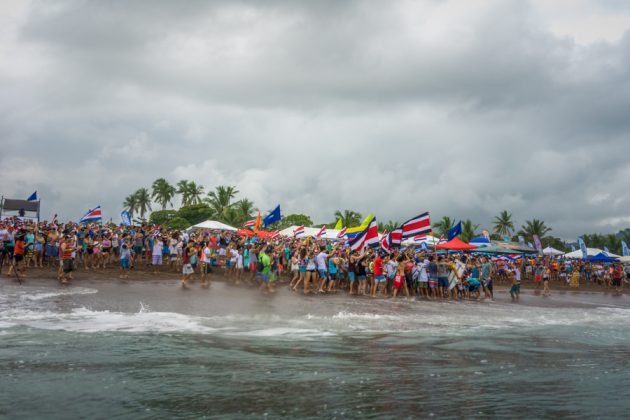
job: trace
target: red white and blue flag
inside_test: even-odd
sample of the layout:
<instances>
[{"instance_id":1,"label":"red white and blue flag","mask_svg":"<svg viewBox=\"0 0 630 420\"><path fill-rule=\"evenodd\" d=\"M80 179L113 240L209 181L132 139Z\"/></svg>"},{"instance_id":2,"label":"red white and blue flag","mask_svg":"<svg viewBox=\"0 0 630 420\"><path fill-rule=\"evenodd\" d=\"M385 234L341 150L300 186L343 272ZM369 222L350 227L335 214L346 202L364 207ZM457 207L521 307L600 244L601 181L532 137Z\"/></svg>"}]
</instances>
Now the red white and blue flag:
<instances>
[{"instance_id":1,"label":"red white and blue flag","mask_svg":"<svg viewBox=\"0 0 630 420\"><path fill-rule=\"evenodd\" d=\"M407 221L401 225L402 233L402 239L405 239L415 237L419 235L425 235L431 232L432 230L430 219L429 212L426 212Z\"/></svg>"},{"instance_id":2,"label":"red white and blue flag","mask_svg":"<svg viewBox=\"0 0 630 420\"><path fill-rule=\"evenodd\" d=\"M79 223L81 223L98 222L102 220L102 215L101 208L102 207L98 206L97 207L93 209L88 211L80 220Z\"/></svg>"},{"instance_id":3,"label":"red white and blue flag","mask_svg":"<svg viewBox=\"0 0 630 420\"><path fill-rule=\"evenodd\" d=\"M316 236L319 238L325 235L326 233L326 226L323 226L317 234Z\"/></svg>"},{"instance_id":4,"label":"red white and blue flag","mask_svg":"<svg viewBox=\"0 0 630 420\"><path fill-rule=\"evenodd\" d=\"M367 234L365 240L365 245L372 247L378 247L379 245L378 227L375 216L367 227Z\"/></svg>"},{"instance_id":5,"label":"red white and blue flag","mask_svg":"<svg viewBox=\"0 0 630 420\"><path fill-rule=\"evenodd\" d=\"M394 230L389 234L388 241L391 247L392 246L400 246L402 242L402 228L399 228Z\"/></svg>"},{"instance_id":6,"label":"red white and blue flag","mask_svg":"<svg viewBox=\"0 0 630 420\"><path fill-rule=\"evenodd\" d=\"M378 228L377 225L376 218L373 218L366 228L362 231L357 234L357 236L350 241L349 246L351 250L355 250L358 252L362 252L365 246L375 247L375 248L379 246Z\"/></svg>"},{"instance_id":7,"label":"red white and blue flag","mask_svg":"<svg viewBox=\"0 0 630 420\"><path fill-rule=\"evenodd\" d=\"M297 227L293 232L294 237L297 237L305 234L305 229L304 225Z\"/></svg>"},{"instance_id":8,"label":"red white and blue flag","mask_svg":"<svg viewBox=\"0 0 630 420\"><path fill-rule=\"evenodd\" d=\"M337 238L341 238L345 236L347 231L347 228L345 227L343 227L339 232L337 236Z\"/></svg>"},{"instance_id":9,"label":"red white and blue flag","mask_svg":"<svg viewBox=\"0 0 630 420\"><path fill-rule=\"evenodd\" d=\"M279 231L275 231L272 235L271 238L274 239L275 239L281 236Z\"/></svg>"},{"instance_id":10,"label":"red white and blue flag","mask_svg":"<svg viewBox=\"0 0 630 420\"><path fill-rule=\"evenodd\" d=\"M380 244L381 248L387 252L387 253L391 253L391 247L389 241L389 235L386 235L384 234L381 239Z\"/></svg>"},{"instance_id":11,"label":"red white and blue flag","mask_svg":"<svg viewBox=\"0 0 630 420\"><path fill-rule=\"evenodd\" d=\"M243 227L254 227L256 223L256 220L248 220L250 221L246 221L243 225Z\"/></svg>"}]
</instances>

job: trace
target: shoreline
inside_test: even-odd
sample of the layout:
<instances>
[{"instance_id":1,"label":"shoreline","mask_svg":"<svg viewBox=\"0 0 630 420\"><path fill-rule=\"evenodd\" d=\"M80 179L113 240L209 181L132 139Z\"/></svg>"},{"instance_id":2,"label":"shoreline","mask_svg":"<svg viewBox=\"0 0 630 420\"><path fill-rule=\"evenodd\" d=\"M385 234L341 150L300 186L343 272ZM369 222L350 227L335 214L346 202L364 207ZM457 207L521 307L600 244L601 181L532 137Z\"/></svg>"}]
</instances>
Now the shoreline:
<instances>
[{"instance_id":1,"label":"shoreline","mask_svg":"<svg viewBox=\"0 0 630 420\"><path fill-rule=\"evenodd\" d=\"M117 282L122 284L131 283L149 283L178 282L182 279L180 271L162 271L155 273L149 269L133 269L129 271L129 278L119 279L120 271L118 267L112 267L86 270L80 268L73 271L74 280L67 285L63 285L58 282L56 272L48 267L43 268L29 268L26 273L21 279L24 284L28 283L29 279L55 281L59 286L77 285L84 281L96 282L100 281ZM577 290L554 282L550 282L550 290L557 292L570 292L574 294L612 294L618 296L625 294L625 289L620 293L615 292L614 289L598 285L582 285ZM225 283L236 288L251 289L257 289L257 285L241 284L235 284L221 271L224 269L216 269L209 277L210 281ZM521 291L538 292L542 290L542 283L538 289L532 280L522 280L521 285ZM495 279L494 284L494 292L508 292L512 285L505 282L498 283ZM275 283L276 289L285 287L290 281L290 276L282 275ZM8 277L6 267L3 268L0 280L6 283L10 281L19 284L15 276ZM344 289L334 293L326 293L323 295L349 295ZM199 281L199 273L195 273L195 282Z\"/></svg>"}]
</instances>

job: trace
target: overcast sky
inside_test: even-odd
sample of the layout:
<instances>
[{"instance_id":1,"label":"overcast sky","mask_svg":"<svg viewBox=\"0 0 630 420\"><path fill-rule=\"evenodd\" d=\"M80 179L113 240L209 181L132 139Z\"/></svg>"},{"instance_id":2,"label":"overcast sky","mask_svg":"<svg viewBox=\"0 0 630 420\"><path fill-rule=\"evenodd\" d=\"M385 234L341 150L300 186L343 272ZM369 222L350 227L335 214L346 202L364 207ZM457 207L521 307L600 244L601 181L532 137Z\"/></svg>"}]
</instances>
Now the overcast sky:
<instances>
[{"instance_id":1,"label":"overcast sky","mask_svg":"<svg viewBox=\"0 0 630 420\"><path fill-rule=\"evenodd\" d=\"M0 194L22 199L38 189L45 218L56 212L64 219L77 219L90 207L102 205L104 216L118 221L124 197L158 178L195 180L209 190L220 184L232 184L264 211L280 203L284 213L305 212L317 222L330 222L335 209L354 209L366 214L372 210L379 220L402 220L428 209L435 220L443 215L471 219L485 227L501 209L512 211L518 226L532 217L546 221L555 234L568 240L583 232L614 232L630 225L630 16L630 2L624 0L366 1L148 1L5 1L0 4Z\"/></svg>"}]
</instances>

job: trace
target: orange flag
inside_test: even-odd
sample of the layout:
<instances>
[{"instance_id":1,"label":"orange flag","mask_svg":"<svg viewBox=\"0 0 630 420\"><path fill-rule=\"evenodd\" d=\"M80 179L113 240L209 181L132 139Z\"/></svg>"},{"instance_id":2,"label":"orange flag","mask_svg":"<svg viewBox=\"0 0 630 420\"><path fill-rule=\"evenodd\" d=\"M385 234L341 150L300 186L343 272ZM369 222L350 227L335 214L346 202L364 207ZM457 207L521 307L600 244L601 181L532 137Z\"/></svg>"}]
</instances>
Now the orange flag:
<instances>
[{"instance_id":1,"label":"orange flag","mask_svg":"<svg viewBox=\"0 0 630 420\"><path fill-rule=\"evenodd\" d=\"M259 211L255 223L254 230L256 233L259 229L261 224L261 216Z\"/></svg>"}]
</instances>

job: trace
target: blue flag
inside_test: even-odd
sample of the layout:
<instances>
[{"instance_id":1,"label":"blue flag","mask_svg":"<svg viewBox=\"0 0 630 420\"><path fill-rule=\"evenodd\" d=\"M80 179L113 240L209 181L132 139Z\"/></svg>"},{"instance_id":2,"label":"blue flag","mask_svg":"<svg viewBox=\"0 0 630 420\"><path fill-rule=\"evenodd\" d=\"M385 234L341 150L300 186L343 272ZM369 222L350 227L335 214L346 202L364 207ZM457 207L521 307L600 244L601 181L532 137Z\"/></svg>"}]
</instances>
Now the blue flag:
<instances>
[{"instance_id":1,"label":"blue flag","mask_svg":"<svg viewBox=\"0 0 630 420\"><path fill-rule=\"evenodd\" d=\"M265 227L270 225L281 220L281 216L280 205L278 205L275 209L268 214L263 220L263 224Z\"/></svg>"},{"instance_id":2,"label":"blue flag","mask_svg":"<svg viewBox=\"0 0 630 420\"><path fill-rule=\"evenodd\" d=\"M28 197L27 201L32 202L38 201L37 191L35 191Z\"/></svg>"},{"instance_id":3,"label":"blue flag","mask_svg":"<svg viewBox=\"0 0 630 420\"><path fill-rule=\"evenodd\" d=\"M132 224L131 216L130 215L128 211L122 211L121 214L122 224L128 226Z\"/></svg>"},{"instance_id":4,"label":"blue flag","mask_svg":"<svg viewBox=\"0 0 630 420\"><path fill-rule=\"evenodd\" d=\"M576 251L575 245L573 244L569 245L571 246L571 251L574 252Z\"/></svg>"},{"instance_id":5,"label":"blue flag","mask_svg":"<svg viewBox=\"0 0 630 420\"><path fill-rule=\"evenodd\" d=\"M630 250L629 252L628 245L624 242L626 241L621 241L622 249L622 255L625 256L626 256L630 255Z\"/></svg>"},{"instance_id":6,"label":"blue flag","mask_svg":"<svg viewBox=\"0 0 630 420\"><path fill-rule=\"evenodd\" d=\"M448 241L449 241L462 234L462 227L461 220L460 222L448 231Z\"/></svg>"},{"instance_id":7,"label":"blue flag","mask_svg":"<svg viewBox=\"0 0 630 420\"><path fill-rule=\"evenodd\" d=\"M610 252L608 248L608 247L605 246L603 249L603 251L605 254L609 254Z\"/></svg>"}]
</instances>

